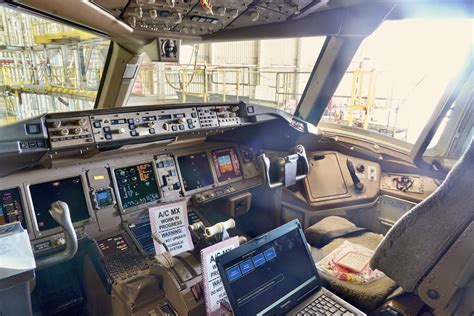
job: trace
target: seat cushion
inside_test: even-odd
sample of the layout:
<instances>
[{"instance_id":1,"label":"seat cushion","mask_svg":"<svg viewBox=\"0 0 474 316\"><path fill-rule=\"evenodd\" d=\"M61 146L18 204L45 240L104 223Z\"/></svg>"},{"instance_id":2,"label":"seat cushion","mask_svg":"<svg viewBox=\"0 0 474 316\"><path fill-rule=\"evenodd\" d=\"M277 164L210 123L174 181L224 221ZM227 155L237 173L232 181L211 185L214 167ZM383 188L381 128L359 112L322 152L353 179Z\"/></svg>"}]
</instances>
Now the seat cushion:
<instances>
[{"instance_id":1,"label":"seat cushion","mask_svg":"<svg viewBox=\"0 0 474 316\"><path fill-rule=\"evenodd\" d=\"M343 281L328 275L320 273L324 283L331 291L345 299L352 304L366 312L374 311L398 286L393 280L386 276L367 284L358 284L347 281ZM312 246L312 253L315 263L322 259L342 244L346 240L352 243L361 245L371 249L375 249L384 236L370 232L366 232L353 236L337 238L332 241L322 248L314 247L310 240L316 240L318 237L314 235L308 239L311 233L328 231L329 227L321 228L325 223L330 224L337 229L342 229L345 225L351 226L355 225L340 216L336 221L333 216L322 220L306 230L307 239Z\"/></svg>"}]
</instances>

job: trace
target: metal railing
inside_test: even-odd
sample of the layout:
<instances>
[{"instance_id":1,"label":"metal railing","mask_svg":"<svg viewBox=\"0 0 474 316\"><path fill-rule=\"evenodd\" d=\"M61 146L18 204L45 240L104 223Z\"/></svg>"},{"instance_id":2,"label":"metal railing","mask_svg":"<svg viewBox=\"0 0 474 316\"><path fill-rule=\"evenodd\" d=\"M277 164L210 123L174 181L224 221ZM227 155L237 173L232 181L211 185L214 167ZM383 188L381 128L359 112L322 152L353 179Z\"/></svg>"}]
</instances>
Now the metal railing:
<instances>
[{"instance_id":1,"label":"metal railing","mask_svg":"<svg viewBox=\"0 0 474 316\"><path fill-rule=\"evenodd\" d=\"M311 72L306 70L273 68L259 68L251 66L242 66L228 67L208 65L200 65L192 70L180 65L171 65L163 66L159 64L148 63L142 65L133 90L133 95L146 96L153 96L160 101L178 100L184 102L199 101L203 102L214 101L237 101L241 99L250 100L255 100L284 109L289 106L292 100L296 100L300 98Z\"/></svg>"}]
</instances>

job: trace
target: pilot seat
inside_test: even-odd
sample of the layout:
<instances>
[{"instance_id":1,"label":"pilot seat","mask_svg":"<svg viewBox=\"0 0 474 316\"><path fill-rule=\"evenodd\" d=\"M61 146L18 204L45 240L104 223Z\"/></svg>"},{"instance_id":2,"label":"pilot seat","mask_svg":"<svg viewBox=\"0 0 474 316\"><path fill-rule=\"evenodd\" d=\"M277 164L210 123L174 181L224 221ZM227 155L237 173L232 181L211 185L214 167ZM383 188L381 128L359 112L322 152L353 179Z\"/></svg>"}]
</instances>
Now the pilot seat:
<instances>
[{"instance_id":1,"label":"pilot seat","mask_svg":"<svg viewBox=\"0 0 474 316\"><path fill-rule=\"evenodd\" d=\"M474 183L474 141L449 173L444 181L433 194L417 205L398 220L385 236L357 227L345 218L334 216L327 217L306 229L305 235L312 248L312 253L316 263L342 244L345 240L375 250L369 266L385 273L384 277L364 285L343 281L321 273L330 290L367 312L374 311L383 303L404 293L421 299L417 304L420 310L424 303L437 313L449 315L472 315L474 308L474 252L474 205L472 198Z\"/></svg>"}]
</instances>

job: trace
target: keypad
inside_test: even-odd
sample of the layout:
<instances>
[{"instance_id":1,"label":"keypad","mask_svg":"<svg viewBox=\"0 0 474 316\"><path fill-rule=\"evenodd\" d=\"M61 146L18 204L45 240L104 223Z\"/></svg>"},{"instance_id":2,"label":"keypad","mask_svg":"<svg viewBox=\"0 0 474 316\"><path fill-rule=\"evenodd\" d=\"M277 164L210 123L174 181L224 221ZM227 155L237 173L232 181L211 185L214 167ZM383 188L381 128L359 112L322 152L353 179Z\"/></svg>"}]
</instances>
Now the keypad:
<instances>
[{"instance_id":1,"label":"keypad","mask_svg":"<svg viewBox=\"0 0 474 316\"><path fill-rule=\"evenodd\" d=\"M141 254L136 251L132 250L131 251L127 251L113 254L104 258L104 264L106 269L110 276L113 281L118 281L127 279L137 274L141 271L148 269L149 267L147 263Z\"/></svg>"},{"instance_id":2,"label":"keypad","mask_svg":"<svg viewBox=\"0 0 474 316\"><path fill-rule=\"evenodd\" d=\"M331 298L324 294L322 294L310 303L297 313L298 316L309 315L324 315L345 316L353 316L355 315L342 306L331 299Z\"/></svg>"}]
</instances>

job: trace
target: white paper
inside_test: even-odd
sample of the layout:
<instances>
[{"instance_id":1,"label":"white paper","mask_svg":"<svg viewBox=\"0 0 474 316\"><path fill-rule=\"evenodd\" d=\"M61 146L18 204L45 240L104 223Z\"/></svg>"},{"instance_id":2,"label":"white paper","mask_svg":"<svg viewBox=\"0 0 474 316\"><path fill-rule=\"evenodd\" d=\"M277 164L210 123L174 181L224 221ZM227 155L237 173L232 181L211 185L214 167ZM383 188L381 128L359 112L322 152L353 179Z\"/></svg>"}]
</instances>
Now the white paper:
<instances>
[{"instance_id":1,"label":"white paper","mask_svg":"<svg viewBox=\"0 0 474 316\"><path fill-rule=\"evenodd\" d=\"M22 231L6 235L0 235L0 279L6 278L32 269L36 268L34 256L31 247L27 231L22 229Z\"/></svg>"},{"instance_id":2,"label":"white paper","mask_svg":"<svg viewBox=\"0 0 474 316\"><path fill-rule=\"evenodd\" d=\"M184 200L179 202L167 204L149 208L149 214L152 234L158 233L164 241L168 249L172 256L193 249L194 247L188 227L188 221L186 201ZM153 240L156 254L160 254L166 251L163 245L158 244L155 240Z\"/></svg>"},{"instance_id":3,"label":"white paper","mask_svg":"<svg viewBox=\"0 0 474 316\"><path fill-rule=\"evenodd\" d=\"M223 311L220 304L222 301L228 299L216 264L215 258L239 246L239 238L236 236L201 250L201 261L202 269L204 294L206 306L207 315L221 315Z\"/></svg>"}]
</instances>

